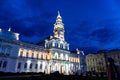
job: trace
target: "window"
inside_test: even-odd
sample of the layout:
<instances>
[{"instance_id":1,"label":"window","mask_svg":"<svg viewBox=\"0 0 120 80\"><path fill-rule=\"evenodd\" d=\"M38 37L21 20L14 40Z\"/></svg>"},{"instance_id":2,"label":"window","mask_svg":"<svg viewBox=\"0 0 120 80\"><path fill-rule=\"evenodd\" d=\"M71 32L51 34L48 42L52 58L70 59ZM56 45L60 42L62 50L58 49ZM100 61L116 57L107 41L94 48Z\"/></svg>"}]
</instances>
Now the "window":
<instances>
[{"instance_id":1,"label":"window","mask_svg":"<svg viewBox=\"0 0 120 80\"><path fill-rule=\"evenodd\" d=\"M23 51L20 52L20 57L24 56L23 55Z\"/></svg>"},{"instance_id":2,"label":"window","mask_svg":"<svg viewBox=\"0 0 120 80\"><path fill-rule=\"evenodd\" d=\"M63 46L64 45L60 44L60 48L63 48Z\"/></svg>"},{"instance_id":3,"label":"window","mask_svg":"<svg viewBox=\"0 0 120 80\"><path fill-rule=\"evenodd\" d=\"M27 68L27 63L25 63L24 66L24 68Z\"/></svg>"},{"instance_id":4,"label":"window","mask_svg":"<svg viewBox=\"0 0 120 80\"><path fill-rule=\"evenodd\" d=\"M7 64L7 62L6 60L3 64L3 68L6 68Z\"/></svg>"},{"instance_id":5,"label":"window","mask_svg":"<svg viewBox=\"0 0 120 80\"><path fill-rule=\"evenodd\" d=\"M58 53L55 53L54 57L56 58L54 59L58 59Z\"/></svg>"},{"instance_id":6,"label":"window","mask_svg":"<svg viewBox=\"0 0 120 80\"><path fill-rule=\"evenodd\" d=\"M40 69L42 69L42 64L40 64Z\"/></svg>"},{"instance_id":7,"label":"window","mask_svg":"<svg viewBox=\"0 0 120 80\"><path fill-rule=\"evenodd\" d=\"M58 43L55 43L55 46L58 47Z\"/></svg>"},{"instance_id":8,"label":"window","mask_svg":"<svg viewBox=\"0 0 120 80\"><path fill-rule=\"evenodd\" d=\"M32 69L32 62L30 65L30 69Z\"/></svg>"},{"instance_id":9,"label":"window","mask_svg":"<svg viewBox=\"0 0 120 80\"><path fill-rule=\"evenodd\" d=\"M38 65L39 64L35 64L35 69L37 69Z\"/></svg>"},{"instance_id":10,"label":"window","mask_svg":"<svg viewBox=\"0 0 120 80\"><path fill-rule=\"evenodd\" d=\"M29 54L27 51L26 54L27 59Z\"/></svg>"},{"instance_id":11,"label":"window","mask_svg":"<svg viewBox=\"0 0 120 80\"><path fill-rule=\"evenodd\" d=\"M67 61L68 59L68 55L66 53L65 57Z\"/></svg>"},{"instance_id":12,"label":"window","mask_svg":"<svg viewBox=\"0 0 120 80\"><path fill-rule=\"evenodd\" d=\"M0 68L2 65L2 61L0 61Z\"/></svg>"},{"instance_id":13,"label":"window","mask_svg":"<svg viewBox=\"0 0 120 80\"><path fill-rule=\"evenodd\" d=\"M64 58L63 54L60 54L60 59L63 60Z\"/></svg>"},{"instance_id":14,"label":"window","mask_svg":"<svg viewBox=\"0 0 120 80\"><path fill-rule=\"evenodd\" d=\"M68 49L67 45L66 44L65 49Z\"/></svg>"},{"instance_id":15,"label":"window","mask_svg":"<svg viewBox=\"0 0 120 80\"><path fill-rule=\"evenodd\" d=\"M18 67L16 68L20 69L21 65L20 61L18 64Z\"/></svg>"},{"instance_id":16,"label":"window","mask_svg":"<svg viewBox=\"0 0 120 80\"><path fill-rule=\"evenodd\" d=\"M37 54L37 60L39 58L39 54Z\"/></svg>"},{"instance_id":17,"label":"window","mask_svg":"<svg viewBox=\"0 0 120 80\"><path fill-rule=\"evenodd\" d=\"M32 53L32 59L34 57L34 53Z\"/></svg>"}]
</instances>

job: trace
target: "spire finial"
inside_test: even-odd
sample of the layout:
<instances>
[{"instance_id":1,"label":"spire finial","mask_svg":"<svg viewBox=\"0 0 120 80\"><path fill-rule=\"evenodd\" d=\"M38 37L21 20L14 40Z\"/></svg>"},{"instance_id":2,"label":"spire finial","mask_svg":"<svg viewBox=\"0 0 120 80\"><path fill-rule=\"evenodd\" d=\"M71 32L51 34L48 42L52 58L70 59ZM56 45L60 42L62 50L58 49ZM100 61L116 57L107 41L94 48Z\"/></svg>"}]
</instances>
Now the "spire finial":
<instances>
[{"instance_id":1,"label":"spire finial","mask_svg":"<svg viewBox=\"0 0 120 80\"><path fill-rule=\"evenodd\" d=\"M58 9L58 16L60 16L60 13Z\"/></svg>"},{"instance_id":2,"label":"spire finial","mask_svg":"<svg viewBox=\"0 0 120 80\"><path fill-rule=\"evenodd\" d=\"M10 32L11 31L11 27L9 27L8 31Z\"/></svg>"}]
</instances>

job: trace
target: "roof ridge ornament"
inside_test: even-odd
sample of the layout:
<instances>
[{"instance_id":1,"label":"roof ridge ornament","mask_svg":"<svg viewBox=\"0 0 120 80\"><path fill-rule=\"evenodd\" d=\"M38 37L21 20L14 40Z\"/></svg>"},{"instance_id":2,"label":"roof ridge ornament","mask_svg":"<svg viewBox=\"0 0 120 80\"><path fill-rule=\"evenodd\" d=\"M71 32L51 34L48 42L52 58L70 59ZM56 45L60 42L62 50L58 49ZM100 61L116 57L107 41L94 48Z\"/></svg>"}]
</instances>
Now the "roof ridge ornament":
<instances>
[{"instance_id":1,"label":"roof ridge ornament","mask_svg":"<svg viewBox=\"0 0 120 80\"><path fill-rule=\"evenodd\" d=\"M11 32L11 27L9 27L8 31Z\"/></svg>"}]
</instances>

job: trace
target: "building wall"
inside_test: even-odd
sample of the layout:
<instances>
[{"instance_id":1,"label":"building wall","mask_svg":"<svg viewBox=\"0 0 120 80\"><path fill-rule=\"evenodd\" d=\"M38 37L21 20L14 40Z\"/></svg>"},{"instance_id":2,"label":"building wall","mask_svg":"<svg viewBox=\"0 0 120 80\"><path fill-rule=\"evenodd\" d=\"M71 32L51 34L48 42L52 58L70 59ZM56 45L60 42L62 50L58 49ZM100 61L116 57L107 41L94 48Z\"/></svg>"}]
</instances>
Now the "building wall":
<instances>
[{"instance_id":1,"label":"building wall","mask_svg":"<svg viewBox=\"0 0 120 80\"><path fill-rule=\"evenodd\" d=\"M105 54L101 52L102 53L94 54L88 54L86 57L87 71L91 71L102 72L106 72L107 71L106 68L107 64L108 66L107 58L112 58L113 59L115 64L117 67L117 68L119 71L120 73L120 50L115 50L113 51L109 51L106 53ZM105 56L106 54L106 58Z\"/></svg>"},{"instance_id":2,"label":"building wall","mask_svg":"<svg viewBox=\"0 0 120 80\"><path fill-rule=\"evenodd\" d=\"M105 72L106 71L106 67L104 55L102 53L100 54L90 54L86 56L87 70L88 71L102 72Z\"/></svg>"},{"instance_id":3,"label":"building wall","mask_svg":"<svg viewBox=\"0 0 120 80\"><path fill-rule=\"evenodd\" d=\"M108 57L113 59L114 61L115 66L116 65L117 70L119 73L120 75L120 50L111 50L107 56Z\"/></svg>"}]
</instances>

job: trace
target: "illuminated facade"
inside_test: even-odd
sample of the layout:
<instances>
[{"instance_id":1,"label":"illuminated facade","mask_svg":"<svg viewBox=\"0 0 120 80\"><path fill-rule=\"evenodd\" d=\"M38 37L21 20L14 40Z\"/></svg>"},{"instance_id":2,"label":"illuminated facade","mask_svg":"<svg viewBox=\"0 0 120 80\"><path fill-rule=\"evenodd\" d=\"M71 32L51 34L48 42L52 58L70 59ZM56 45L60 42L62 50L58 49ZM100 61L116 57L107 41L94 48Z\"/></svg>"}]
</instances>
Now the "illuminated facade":
<instances>
[{"instance_id":1,"label":"illuminated facade","mask_svg":"<svg viewBox=\"0 0 120 80\"><path fill-rule=\"evenodd\" d=\"M117 50L111 50L106 52L102 51L97 54L88 54L86 57L86 58L87 71L103 72L106 72L107 70L106 66L108 65L107 59L110 58L112 58L114 61L114 63L119 73L120 73L120 50L116 49Z\"/></svg>"},{"instance_id":2,"label":"illuminated facade","mask_svg":"<svg viewBox=\"0 0 120 80\"><path fill-rule=\"evenodd\" d=\"M19 39L19 34L17 33L12 33L10 29L7 31L3 31L5 30L0 29L0 63L0 71L9 72L44 72L47 74L57 71L64 74L72 74L76 72L81 70L82 69L80 65L81 65L82 61L80 61L82 55L82 57L84 56L83 52L81 53L82 52L77 49L77 52L75 53L71 53L69 50L69 43L66 42L64 36L64 25L62 22L62 16L61 18L59 11L57 16L56 21L54 25L54 36L50 36L50 38L45 40L43 44L44 46L39 45L41 44L33 44L22 42ZM3 34L4 32L5 34L5 35Z\"/></svg>"},{"instance_id":3,"label":"illuminated facade","mask_svg":"<svg viewBox=\"0 0 120 80\"><path fill-rule=\"evenodd\" d=\"M101 54L88 54L86 57L87 71L91 71L100 72L106 72L106 65L105 60L104 53L99 53Z\"/></svg>"}]
</instances>

